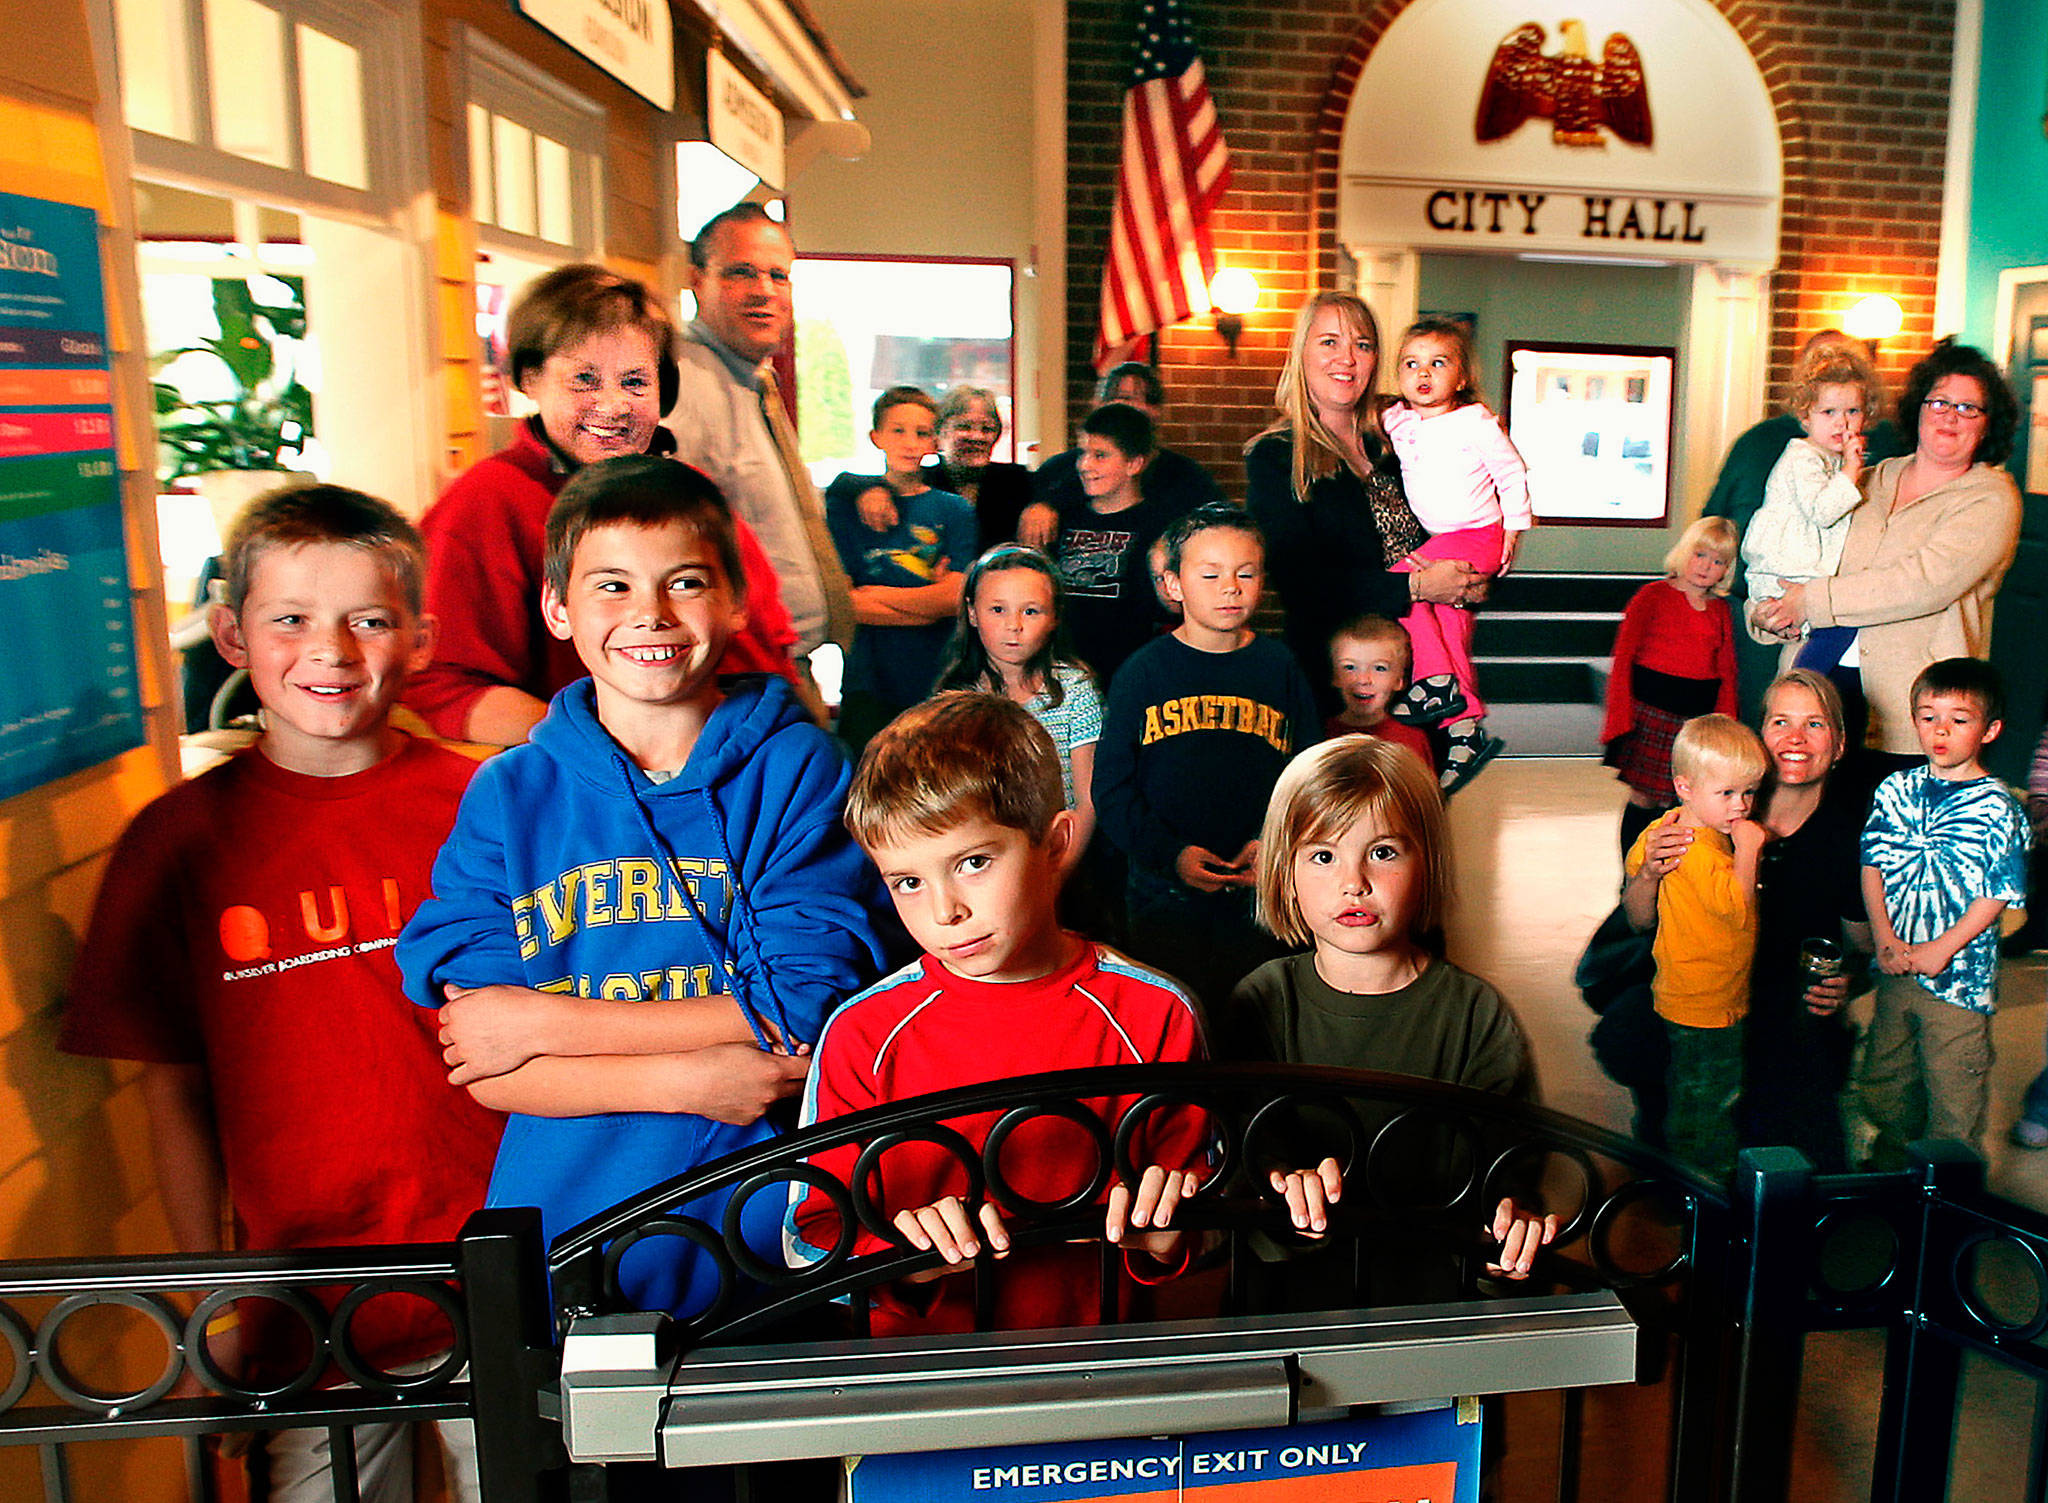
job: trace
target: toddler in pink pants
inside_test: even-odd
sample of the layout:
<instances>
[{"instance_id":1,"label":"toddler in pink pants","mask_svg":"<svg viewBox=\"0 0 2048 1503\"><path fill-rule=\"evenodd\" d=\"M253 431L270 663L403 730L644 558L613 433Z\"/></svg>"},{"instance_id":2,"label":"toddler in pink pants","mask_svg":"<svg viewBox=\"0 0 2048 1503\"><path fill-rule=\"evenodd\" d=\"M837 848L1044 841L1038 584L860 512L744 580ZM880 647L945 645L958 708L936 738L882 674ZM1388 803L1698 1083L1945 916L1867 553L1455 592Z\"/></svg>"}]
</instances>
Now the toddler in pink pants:
<instances>
[{"instance_id":1,"label":"toddler in pink pants","mask_svg":"<svg viewBox=\"0 0 2048 1503\"><path fill-rule=\"evenodd\" d=\"M1488 576L1506 574L1533 519L1523 460L1496 417L1479 399L1468 332L1459 321L1426 317L1406 330L1399 347L1396 376L1401 398L1385 408L1380 420L1400 462L1404 489L1415 516L1432 536L1396 568L1414 569L1433 559L1461 559ZM1417 601L1403 621L1413 642L1416 683L1447 675L1465 703L1448 725L1450 743L1441 779L1446 793L1461 787L1503 748L1501 739L1487 732L1471 654L1472 616L1465 607Z\"/></svg>"}]
</instances>

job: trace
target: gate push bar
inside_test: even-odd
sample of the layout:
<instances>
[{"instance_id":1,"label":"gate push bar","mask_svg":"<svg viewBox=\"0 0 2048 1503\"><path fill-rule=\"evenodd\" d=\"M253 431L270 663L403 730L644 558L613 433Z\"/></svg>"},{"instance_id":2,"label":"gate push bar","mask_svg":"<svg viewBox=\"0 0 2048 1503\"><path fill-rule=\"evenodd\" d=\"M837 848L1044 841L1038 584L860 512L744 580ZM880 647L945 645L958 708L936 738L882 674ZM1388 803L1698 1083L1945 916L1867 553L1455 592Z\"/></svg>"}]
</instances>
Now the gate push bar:
<instances>
[{"instance_id":1,"label":"gate push bar","mask_svg":"<svg viewBox=\"0 0 2048 1503\"><path fill-rule=\"evenodd\" d=\"M573 1321L564 1346L560 1387L542 1400L575 1462L656 1461L672 1467L1086 1440L1285 1425L1352 1405L1628 1383L1638 1378L1639 1329L1611 1291L1367 1311L1232 1317L1131 1326L702 1349L677 1362L668 1355L669 1320L659 1313L598 1317Z\"/></svg>"}]
</instances>

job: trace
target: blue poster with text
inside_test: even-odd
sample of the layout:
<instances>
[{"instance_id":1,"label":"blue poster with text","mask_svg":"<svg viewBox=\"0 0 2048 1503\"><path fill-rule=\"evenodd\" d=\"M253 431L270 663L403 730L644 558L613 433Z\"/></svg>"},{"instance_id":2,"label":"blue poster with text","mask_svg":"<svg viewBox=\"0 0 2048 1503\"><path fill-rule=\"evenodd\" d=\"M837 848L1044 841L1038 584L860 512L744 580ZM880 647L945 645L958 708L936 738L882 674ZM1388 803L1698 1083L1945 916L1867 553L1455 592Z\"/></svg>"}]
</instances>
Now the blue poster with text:
<instances>
[{"instance_id":1,"label":"blue poster with text","mask_svg":"<svg viewBox=\"0 0 2048 1503\"><path fill-rule=\"evenodd\" d=\"M0 800L110 758L144 741L120 493L97 222L90 209L0 193L0 618L7 622L9 663L0 677Z\"/></svg>"}]
</instances>

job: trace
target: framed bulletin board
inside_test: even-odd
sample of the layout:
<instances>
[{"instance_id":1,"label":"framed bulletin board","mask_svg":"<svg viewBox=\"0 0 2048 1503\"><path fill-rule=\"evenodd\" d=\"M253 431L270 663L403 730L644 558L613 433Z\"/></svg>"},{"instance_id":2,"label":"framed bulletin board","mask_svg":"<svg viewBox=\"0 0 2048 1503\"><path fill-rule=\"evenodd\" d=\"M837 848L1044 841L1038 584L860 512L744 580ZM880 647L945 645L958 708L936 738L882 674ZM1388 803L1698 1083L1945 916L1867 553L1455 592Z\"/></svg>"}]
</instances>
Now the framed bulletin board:
<instances>
[{"instance_id":1,"label":"framed bulletin board","mask_svg":"<svg viewBox=\"0 0 2048 1503\"><path fill-rule=\"evenodd\" d=\"M1528 467L1532 506L1540 523L1664 528L1669 517L1676 347L1528 341L1507 341L1504 420Z\"/></svg>"}]
</instances>

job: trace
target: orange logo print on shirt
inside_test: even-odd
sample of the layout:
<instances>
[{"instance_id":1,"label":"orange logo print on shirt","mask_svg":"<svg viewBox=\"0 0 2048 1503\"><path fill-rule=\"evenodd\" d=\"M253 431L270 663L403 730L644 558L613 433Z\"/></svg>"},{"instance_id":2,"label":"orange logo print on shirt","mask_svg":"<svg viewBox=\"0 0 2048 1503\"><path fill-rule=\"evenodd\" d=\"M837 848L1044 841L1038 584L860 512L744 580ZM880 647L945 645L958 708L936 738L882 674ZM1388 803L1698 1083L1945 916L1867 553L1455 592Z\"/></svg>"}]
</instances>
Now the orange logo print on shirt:
<instances>
[{"instance_id":1,"label":"orange logo print on shirt","mask_svg":"<svg viewBox=\"0 0 2048 1503\"><path fill-rule=\"evenodd\" d=\"M250 905L231 905L221 911L217 928L221 947L228 960L243 965L280 960L280 949L290 964L302 964L314 959L332 958L330 953L308 954L297 946L300 939L316 950L341 945L344 952L385 947L392 943L405 922L397 879L386 877L381 882L384 935L353 946L342 944L352 936L352 915L345 889L336 883L323 891L309 888L298 893L298 924L273 937L273 926L262 910Z\"/></svg>"}]
</instances>

